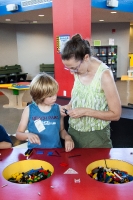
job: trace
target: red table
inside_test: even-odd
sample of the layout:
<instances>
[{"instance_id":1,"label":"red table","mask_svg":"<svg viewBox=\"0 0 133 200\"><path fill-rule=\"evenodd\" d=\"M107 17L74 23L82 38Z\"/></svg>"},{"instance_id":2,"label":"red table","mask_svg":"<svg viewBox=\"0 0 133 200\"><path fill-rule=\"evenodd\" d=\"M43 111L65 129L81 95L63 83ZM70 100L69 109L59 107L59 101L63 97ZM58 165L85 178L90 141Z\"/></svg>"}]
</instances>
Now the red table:
<instances>
[{"instance_id":1,"label":"red table","mask_svg":"<svg viewBox=\"0 0 133 200\"><path fill-rule=\"evenodd\" d=\"M129 148L124 148L102 149L75 149L68 153L62 151L65 149L56 149L60 153L61 157L51 156L47 155L49 151L55 152L55 149L47 149L43 149L44 153L41 155L37 154L37 149L33 151L33 153L29 159L37 159L46 161L50 163L54 166L54 171L53 175L49 178L40 182L35 183L31 184L17 184L9 182L2 177L2 172L6 166L10 165L11 163L16 162L21 160L25 160L24 154L27 149L15 149L1 150L0 151L2 155L2 161L0 161L0 198L2 200L49 200L111 200L133 200L132 187L133 189L133 181L128 183L120 184L112 184L102 183L92 179L87 175L86 171L86 167L92 162L103 159L116 159L125 161L133 164L133 155L129 153L133 151L133 149ZM78 174L63 174L69 168L71 168L78 172ZM68 164L67 168L59 165L63 162ZM73 179L80 179L80 183L75 183ZM69 156L75 155L79 154L82 156L73 157L69 158ZM1 187L4 184L9 184L5 187ZM39 191L41 195L37 195ZM52 185L55 188L51 188Z\"/></svg>"}]
</instances>

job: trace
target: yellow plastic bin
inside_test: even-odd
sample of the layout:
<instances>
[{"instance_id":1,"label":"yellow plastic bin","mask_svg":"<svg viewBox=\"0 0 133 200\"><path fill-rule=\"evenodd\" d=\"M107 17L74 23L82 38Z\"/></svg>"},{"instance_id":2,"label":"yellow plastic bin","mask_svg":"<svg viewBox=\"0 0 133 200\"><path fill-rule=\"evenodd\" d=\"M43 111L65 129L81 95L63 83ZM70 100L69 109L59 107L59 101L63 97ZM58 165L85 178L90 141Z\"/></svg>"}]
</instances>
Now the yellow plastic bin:
<instances>
[{"instance_id":1,"label":"yellow plastic bin","mask_svg":"<svg viewBox=\"0 0 133 200\"><path fill-rule=\"evenodd\" d=\"M39 160L25 160L17 162L16 162L9 165L3 170L2 174L5 179L8 180L13 176L15 176L17 173L18 175L29 171L33 169L33 170L37 169L42 168L45 170L49 170L51 172L51 176L52 175L54 171L54 167L49 163L45 161Z\"/></svg>"},{"instance_id":2,"label":"yellow plastic bin","mask_svg":"<svg viewBox=\"0 0 133 200\"><path fill-rule=\"evenodd\" d=\"M117 174L116 174L118 178L122 178L120 179L121 183L125 183L129 182L133 180L133 165L129 163L119 160L107 159L103 160L101 160L95 161L89 164L86 169L86 173L89 175L93 174L92 171L96 169L97 171L97 168L103 168L110 172L110 170L108 169L118 170L122 172L127 172L127 175L129 175L131 180L129 181L125 181L126 177L125 178L125 179L120 177L123 177L121 176ZM110 182L106 182L104 178L104 181L102 176L101 180L98 180L97 176L97 172L96 174L95 172L96 176L94 175L95 176L91 177L97 181L104 182L104 183L108 183ZM115 171L113 175L114 177L115 173ZM111 180L110 183L112 183ZM111 176L110 174L109 176Z\"/></svg>"}]
</instances>

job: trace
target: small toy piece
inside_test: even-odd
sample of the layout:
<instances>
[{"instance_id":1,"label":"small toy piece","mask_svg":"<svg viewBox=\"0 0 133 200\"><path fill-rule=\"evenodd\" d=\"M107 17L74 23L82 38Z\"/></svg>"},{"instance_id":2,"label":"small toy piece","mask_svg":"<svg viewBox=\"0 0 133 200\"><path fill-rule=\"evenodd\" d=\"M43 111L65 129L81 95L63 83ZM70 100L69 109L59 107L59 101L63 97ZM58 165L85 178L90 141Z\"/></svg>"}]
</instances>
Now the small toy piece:
<instances>
[{"instance_id":1,"label":"small toy piece","mask_svg":"<svg viewBox=\"0 0 133 200\"><path fill-rule=\"evenodd\" d=\"M53 152L48 152L47 156L48 155L49 156L53 155Z\"/></svg>"},{"instance_id":2,"label":"small toy piece","mask_svg":"<svg viewBox=\"0 0 133 200\"><path fill-rule=\"evenodd\" d=\"M71 155L73 156L69 156L68 158L77 157L78 156L82 156L80 155Z\"/></svg>"},{"instance_id":3,"label":"small toy piece","mask_svg":"<svg viewBox=\"0 0 133 200\"><path fill-rule=\"evenodd\" d=\"M98 168L94 168L89 174L90 177L98 181L105 183L117 184L120 183L126 183L132 181L133 181L133 176L129 175L127 172L118 170L118 169L105 168L101 167L96 167Z\"/></svg>"},{"instance_id":4,"label":"small toy piece","mask_svg":"<svg viewBox=\"0 0 133 200\"><path fill-rule=\"evenodd\" d=\"M61 156L58 151L55 150L55 151L60 158Z\"/></svg>"},{"instance_id":5,"label":"small toy piece","mask_svg":"<svg viewBox=\"0 0 133 200\"><path fill-rule=\"evenodd\" d=\"M68 166L68 164L64 162L63 162L59 164L61 165L60 166L64 167Z\"/></svg>"},{"instance_id":6,"label":"small toy piece","mask_svg":"<svg viewBox=\"0 0 133 200\"><path fill-rule=\"evenodd\" d=\"M29 149L25 152L25 156L30 157L33 152L33 149Z\"/></svg>"},{"instance_id":7,"label":"small toy piece","mask_svg":"<svg viewBox=\"0 0 133 200\"><path fill-rule=\"evenodd\" d=\"M41 168L36 169L32 169L24 173L25 172L20 173L16 173L11 176L12 177L7 180L14 183L25 184L30 184L41 181L42 180L44 180L51 176L52 172L50 170L46 170L41 167Z\"/></svg>"},{"instance_id":8,"label":"small toy piece","mask_svg":"<svg viewBox=\"0 0 133 200\"><path fill-rule=\"evenodd\" d=\"M56 155L52 152L48 152L48 154L46 155L51 156L62 157L60 155L56 150L55 152L59 155Z\"/></svg>"},{"instance_id":9,"label":"small toy piece","mask_svg":"<svg viewBox=\"0 0 133 200\"><path fill-rule=\"evenodd\" d=\"M5 184L1 186L1 188L5 187L9 184Z\"/></svg>"},{"instance_id":10,"label":"small toy piece","mask_svg":"<svg viewBox=\"0 0 133 200\"><path fill-rule=\"evenodd\" d=\"M76 183L80 183L80 179L74 179L75 184Z\"/></svg>"},{"instance_id":11,"label":"small toy piece","mask_svg":"<svg viewBox=\"0 0 133 200\"><path fill-rule=\"evenodd\" d=\"M63 173L65 174L78 174L78 172L71 168L68 169L68 170Z\"/></svg>"},{"instance_id":12,"label":"small toy piece","mask_svg":"<svg viewBox=\"0 0 133 200\"><path fill-rule=\"evenodd\" d=\"M66 115L68 115L67 111L68 113L68 110L64 108L65 109L63 109Z\"/></svg>"},{"instance_id":13,"label":"small toy piece","mask_svg":"<svg viewBox=\"0 0 133 200\"><path fill-rule=\"evenodd\" d=\"M43 154L44 152L40 150L39 151L38 149L37 154Z\"/></svg>"}]
</instances>

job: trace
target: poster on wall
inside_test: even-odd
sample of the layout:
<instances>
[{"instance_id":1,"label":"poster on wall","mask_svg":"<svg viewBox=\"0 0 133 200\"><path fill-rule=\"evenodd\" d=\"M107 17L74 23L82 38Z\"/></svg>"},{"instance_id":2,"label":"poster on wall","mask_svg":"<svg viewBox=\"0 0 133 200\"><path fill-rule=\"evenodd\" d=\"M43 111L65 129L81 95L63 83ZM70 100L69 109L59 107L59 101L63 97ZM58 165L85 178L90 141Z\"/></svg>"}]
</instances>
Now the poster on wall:
<instances>
[{"instance_id":1,"label":"poster on wall","mask_svg":"<svg viewBox=\"0 0 133 200\"><path fill-rule=\"evenodd\" d=\"M61 52L64 47L65 43L69 40L70 40L70 35L61 35L56 37L57 47L57 52L60 53L61 53Z\"/></svg>"},{"instance_id":2,"label":"poster on wall","mask_svg":"<svg viewBox=\"0 0 133 200\"><path fill-rule=\"evenodd\" d=\"M101 40L94 40L94 46L101 46Z\"/></svg>"},{"instance_id":3,"label":"poster on wall","mask_svg":"<svg viewBox=\"0 0 133 200\"><path fill-rule=\"evenodd\" d=\"M114 39L113 38L109 38L109 45L114 45Z\"/></svg>"}]
</instances>

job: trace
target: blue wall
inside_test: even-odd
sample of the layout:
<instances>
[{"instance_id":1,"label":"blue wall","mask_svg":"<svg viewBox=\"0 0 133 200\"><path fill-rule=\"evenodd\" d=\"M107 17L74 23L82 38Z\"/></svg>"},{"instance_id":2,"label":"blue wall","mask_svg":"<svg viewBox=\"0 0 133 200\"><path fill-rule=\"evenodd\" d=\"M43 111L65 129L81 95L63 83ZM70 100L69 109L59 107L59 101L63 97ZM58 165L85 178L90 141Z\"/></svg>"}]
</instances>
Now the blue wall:
<instances>
[{"instance_id":1,"label":"blue wall","mask_svg":"<svg viewBox=\"0 0 133 200\"><path fill-rule=\"evenodd\" d=\"M25 7L20 6L22 1L16 0L0 0L0 15L4 15L11 14L17 12L21 12L28 11L32 10L45 8L52 7L52 2L48 1L50 2L38 5ZM133 0L118 0L119 3L118 8L110 8L106 6L106 0L92 0L91 3L92 7L101 8L112 10L115 10L125 12L133 12ZM7 12L6 9L6 5L9 4L13 4L11 3L17 4L19 6L19 10L14 12ZM82 3L82 0L81 1Z\"/></svg>"},{"instance_id":2,"label":"blue wall","mask_svg":"<svg viewBox=\"0 0 133 200\"><path fill-rule=\"evenodd\" d=\"M91 3L92 7L101 8L109 9L121 11L126 12L133 12L133 0L118 0L119 4L118 2L118 7L116 8L110 8L106 6L106 4L107 0L92 0Z\"/></svg>"},{"instance_id":3,"label":"blue wall","mask_svg":"<svg viewBox=\"0 0 133 200\"><path fill-rule=\"evenodd\" d=\"M52 7L52 2L49 2L52 0L48 0L50 1L42 4L32 6L22 7L21 4L22 1L16 0L7 0L5 4L5 1L1 0L0 1L0 16L10 14L21 12L23 12L33 10L45 8ZM18 11L16 11L10 12L6 10L6 5L7 5L10 4L17 4L18 6Z\"/></svg>"},{"instance_id":4,"label":"blue wall","mask_svg":"<svg viewBox=\"0 0 133 200\"><path fill-rule=\"evenodd\" d=\"M132 12L133 14L133 0L118 0L118 7L116 8L110 8L106 6L106 4L107 0L92 0L92 4L91 2L92 7L100 8L104 8L107 9L120 11L125 12Z\"/></svg>"}]
</instances>

